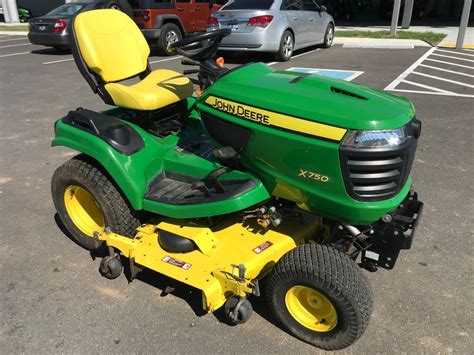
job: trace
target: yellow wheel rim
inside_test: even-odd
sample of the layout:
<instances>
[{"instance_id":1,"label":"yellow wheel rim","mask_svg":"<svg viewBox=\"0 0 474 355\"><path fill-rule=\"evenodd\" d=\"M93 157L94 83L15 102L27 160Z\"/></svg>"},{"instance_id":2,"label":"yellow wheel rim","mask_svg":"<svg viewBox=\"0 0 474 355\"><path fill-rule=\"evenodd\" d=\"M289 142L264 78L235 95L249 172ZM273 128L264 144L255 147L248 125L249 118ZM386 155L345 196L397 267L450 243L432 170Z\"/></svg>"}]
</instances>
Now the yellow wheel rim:
<instances>
[{"instance_id":1,"label":"yellow wheel rim","mask_svg":"<svg viewBox=\"0 0 474 355\"><path fill-rule=\"evenodd\" d=\"M91 237L95 231L103 232L105 228L105 219L101 209L94 197L85 189L78 186L73 185L66 188L64 195L64 200L66 209L69 216L78 229L85 234Z\"/></svg>"},{"instance_id":2,"label":"yellow wheel rim","mask_svg":"<svg viewBox=\"0 0 474 355\"><path fill-rule=\"evenodd\" d=\"M301 286L294 286L288 290L285 296L286 307L291 315L298 323L311 330L318 332L328 332L335 328L337 324L337 314L333 305L325 295L318 291L309 287Z\"/></svg>"}]
</instances>

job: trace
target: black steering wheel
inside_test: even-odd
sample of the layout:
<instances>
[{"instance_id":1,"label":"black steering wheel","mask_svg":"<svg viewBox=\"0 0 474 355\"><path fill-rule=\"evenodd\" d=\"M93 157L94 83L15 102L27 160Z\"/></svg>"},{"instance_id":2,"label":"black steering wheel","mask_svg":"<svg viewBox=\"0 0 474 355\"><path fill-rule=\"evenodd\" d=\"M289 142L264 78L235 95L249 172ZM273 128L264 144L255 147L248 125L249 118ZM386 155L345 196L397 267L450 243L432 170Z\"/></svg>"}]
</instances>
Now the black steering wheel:
<instances>
[{"instance_id":1,"label":"black steering wheel","mask_svg":"<svg viewBox=\"0 0 474 355\"><path fill-rule=\"evenodd\" d=\"M200 62L211 59L216 55L219 45L223 38L231 34L231 29L227 28L228 29L221 29L210 32L203 33L183 38L181 40L169 45L169 49L193 60Z\"/></svg>"}]
</instances>

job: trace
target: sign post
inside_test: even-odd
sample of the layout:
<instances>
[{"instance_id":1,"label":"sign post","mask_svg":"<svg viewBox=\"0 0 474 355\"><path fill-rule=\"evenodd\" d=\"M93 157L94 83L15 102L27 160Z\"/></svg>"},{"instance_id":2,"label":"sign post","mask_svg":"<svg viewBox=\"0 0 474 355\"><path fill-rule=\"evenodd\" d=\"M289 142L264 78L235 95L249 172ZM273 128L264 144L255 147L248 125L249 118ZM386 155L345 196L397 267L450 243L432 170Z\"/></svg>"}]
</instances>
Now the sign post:
<instances>
[{"instance_id":1,"label":"sign post","mask_svg":"<svg viewBox=\"0 0 474 355\"><path fill-rule=\"evenodd\" d=\"M464 45L464 41L470 13L471 6L472 4L472 0L464 0L463 13L462 11L461 19L456 46L456 49L462 49Z\"/></svg>"},{"instance_id":2,"label":"sign post","mask_svg":"<svg viewBox=\"0 0 474 355\"><path fill-rule=\"evenodd\" d=\"M405 0L405 4L402 21L402 29L407 29L409 28L411 23L412 15L414 4L414 0Z\"/></svg>"},{"instance_id":3,"label":"sign post","mask_svg":"<svg viewBox=\"0 0 474 355\"><path fill-rule=\"evenodd\" d=\"M393 9L391 25L390 34L391 36L395 36L396 35L398 22L401 4L401 0L394 0L394 5Z\"/></svg>"},{"instance_id":4,"label":"sign post","mask_svg":"<svg viewBox=\"0 0 474 355\"><path fill-rule=\"evenodd\" d=\"M10 23L19 23L19 19L16 1L14 0L2 0L5 22Z\"/></svg>"}]
</instances>

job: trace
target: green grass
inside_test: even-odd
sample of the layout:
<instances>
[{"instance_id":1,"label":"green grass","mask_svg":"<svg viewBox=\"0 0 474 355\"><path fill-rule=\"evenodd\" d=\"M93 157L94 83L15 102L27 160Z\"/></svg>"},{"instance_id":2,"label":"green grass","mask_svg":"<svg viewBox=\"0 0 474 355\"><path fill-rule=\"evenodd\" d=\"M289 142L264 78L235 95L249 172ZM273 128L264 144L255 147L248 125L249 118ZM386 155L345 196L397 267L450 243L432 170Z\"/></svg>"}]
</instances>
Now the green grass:
<instances>
[{"instance_id":1,"label":"green grass","mask_svg":"<svg viewBox=\"0 0 474 355\"><path fill-rule=\"evenodd\" d=\"M423 32L401 31L397 32L396 36L390 36L389 31L374 31L352 30L340 30L336 33L338 37L347 37L368 38L407 39L415 39L424 41L434 46L438 45L441 41L445 38L446 34L435 33L431 32Z\"/></svg>"},{"instance_id":2,"label":"green grass","mask_svg":"<svg viewBox=\"0 0 474 355\"><path fill-rule=\"evenodd\" d=\"M4 26L0 26L0 31L28 31L28 26L26 25L11 26L7 26L3 25Z\"/></svg>"}]
</instances>

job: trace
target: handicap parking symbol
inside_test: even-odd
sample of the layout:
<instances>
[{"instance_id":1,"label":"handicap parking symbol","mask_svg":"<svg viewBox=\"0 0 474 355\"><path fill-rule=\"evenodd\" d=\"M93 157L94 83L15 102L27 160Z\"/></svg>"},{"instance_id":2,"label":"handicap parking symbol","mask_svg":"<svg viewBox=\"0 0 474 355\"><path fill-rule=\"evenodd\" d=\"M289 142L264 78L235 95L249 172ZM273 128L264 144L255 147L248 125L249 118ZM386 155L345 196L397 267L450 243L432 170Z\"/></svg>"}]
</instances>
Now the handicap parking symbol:
<instances>
[{"instance_id":1,"label":"handicap parking symbol","mask_svg":"<svg viewBox=\"0 0 474 355\"><path fill-rule=\"evenodd\" d=\"M342 70L336 69L332 69L310 68L296 67L293 67L286 70L289 71L308 74L314 74L323 76L333 78L339 79L347 81L351 81L358 77L364 73L363 71Z\"/></svg>"}]
</instances>

